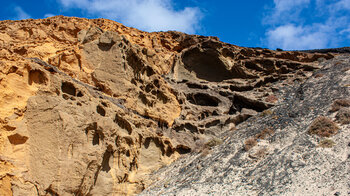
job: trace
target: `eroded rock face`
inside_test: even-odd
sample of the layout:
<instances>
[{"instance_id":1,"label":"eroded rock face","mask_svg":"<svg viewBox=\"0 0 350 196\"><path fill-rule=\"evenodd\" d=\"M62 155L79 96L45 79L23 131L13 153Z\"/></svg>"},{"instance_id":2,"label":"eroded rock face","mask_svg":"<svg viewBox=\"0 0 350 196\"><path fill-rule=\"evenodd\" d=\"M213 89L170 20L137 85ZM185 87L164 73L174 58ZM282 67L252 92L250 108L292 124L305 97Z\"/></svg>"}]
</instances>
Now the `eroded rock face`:
<instances>
[{"instance_id":1,"label":"eroded rock face","mask_svg":"<svg viewBox=\"0 0 350 196\"><path fill-rule=\"evenodd\" d=\"M13 160L26 165L19 165L13 169L18 177L34 182L30 191L24 192L22 184L17 184L18 189L12 189L15 196L23 193L44 195L48 193L85 195L92 194L129 194L141 191L147 182L145 175L177 158L178 154L171 144L168 138L156 135L157 121L145 117L122 105L123 101L106 95L100 91L95 90L96 87L88 85L74 79L60 71L54 71L56 67L46 64L48 68L52 68L52 72L45 70L40 63L45 63L37 59L32 59L33 63L29 65L29 70L36 70L47 83L33 96L28 99L25 113L21 119L17 119L18 123L24 123L23 127L13 126L17 129L9 131L16 134L7 136L11 145L6 147L20 150L12 154L18 156ZM19 157L19 152L25 154Z\"/></svg>"},{"instance_id":2,"label":"eroded rock face","mask_svg":"<svg viewBox=\"0 0 350 196\"><path fill-rule=\"evenodd\" d=\"M244 48L220 42L217 38L183 34L178 32L149 33L126 27L113 21L101 19L92 20L59 16L40 20L0 21L0 154L0 195L130 195L140 192L151 183L149 174L174 161L183 154L200 151L203 146L210 145L224 132L235 129L236 125L280 102L281 98L277 91L279 87L287 86L304 80L319 68L319 58L331 59L336 54L329 54L273 51L265 49Z\"/></svg>"},{"instance_id":3,"label":"eroded rock face","mask_svg":"<svg viewBox=\"0 0 350 196\"><path fill-rule=\"evenodd\" d=\"M139 195L290 195L349 195L350 137L350 125L339 120L340 115L349 120L349 116L344 115L344 111L348 111L350 92L349 88L350 80L350 56L347 54L322 63L323 68L317 71L305 81L294 86L280 88L278 94L285 99L275 106L251 118L237 126L235 131L223 131L219 137L223 139L221 145L199 153L191 153L178 160L169 166L161 169L152 175L154 183Z\"/></svg>"},{"instance_id":4,"label":"eroded rock face","mask_svg":"<svg viewBox=\"0 0 350 196\"><path fill-rule=\"evenodd\" d=\"M276 52L264 49L255 49L236 47L223 43L211 38L204 38L177 54L173 69L167 76L168 83L176 90L176 94L182 108L180 117L176 119L172 129L165 131L170 138L174 137L183 139L186 138L186 143L191 150L200 151L203 144L211 140L226 131L233 130L235 126L248 119L248 118L273 106L280 101L277 93L279 88L285 86L289 86L302 81L309 76L312 75L312 71L318 69L318 63L317 59L323 57L328 59L333 57L332 53L325 56L318 54L316 56L305 53L295 52Z\"/></svg>"}]
</instances>

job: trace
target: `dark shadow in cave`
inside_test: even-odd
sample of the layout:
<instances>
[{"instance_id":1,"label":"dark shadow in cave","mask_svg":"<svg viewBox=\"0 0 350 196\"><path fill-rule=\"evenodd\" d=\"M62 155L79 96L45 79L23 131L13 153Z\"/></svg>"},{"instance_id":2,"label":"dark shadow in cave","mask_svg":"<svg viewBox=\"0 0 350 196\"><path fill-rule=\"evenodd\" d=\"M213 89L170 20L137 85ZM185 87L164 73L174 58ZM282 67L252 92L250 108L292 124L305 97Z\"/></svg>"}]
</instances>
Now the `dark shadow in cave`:
<instances>
[{"instance_id":1,"label":"dark shadow in cave","mask_svg":"<svg viewBox=\"0 0 350 196\"><path fill-rule=\"evenodd\" d=\"M185 52L183 56L182 60L187 70L195 72L197 77L200 79L206 80L212 82L221 82L221 81L233 78L233 75L230 70L227 69L224 63L219 57L217 53L213 50L207 50L203 52L198 49L199 48L195 48L193 49Z\"/></svg>"}]
</instances>

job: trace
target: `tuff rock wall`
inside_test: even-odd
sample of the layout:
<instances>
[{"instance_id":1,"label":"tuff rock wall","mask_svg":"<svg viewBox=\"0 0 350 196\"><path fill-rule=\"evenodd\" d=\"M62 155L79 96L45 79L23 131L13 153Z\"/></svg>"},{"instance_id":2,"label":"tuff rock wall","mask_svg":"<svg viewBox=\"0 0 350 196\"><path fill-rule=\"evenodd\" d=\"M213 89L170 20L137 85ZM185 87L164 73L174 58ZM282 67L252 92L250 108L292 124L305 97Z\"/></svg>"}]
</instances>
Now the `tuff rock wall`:
<instances>
[{"instance_id":1,"label":"tuff rock wall","mask_svg":"<svg viewBox=\"0 0 350 196\"><path fill-rule=\"evenodd\" d=\"M277 88L274 82L281 81L278 85L287 86L297 81L302 81L319 68L319 62L335 57L330 53L311 53L280 51L239 47L221 42L217 38L183 34L178 32L143 32L106 19L87 19L58 16L45 19L0 22L0 195L130 195L141 192L151 183L149 174L171 163L183 154L198 152L213 141L217 141L219 136L223 131L234 130L236 125L257 114L273 106L280 98L275 92Z\"/></svg>"}]
</instances>

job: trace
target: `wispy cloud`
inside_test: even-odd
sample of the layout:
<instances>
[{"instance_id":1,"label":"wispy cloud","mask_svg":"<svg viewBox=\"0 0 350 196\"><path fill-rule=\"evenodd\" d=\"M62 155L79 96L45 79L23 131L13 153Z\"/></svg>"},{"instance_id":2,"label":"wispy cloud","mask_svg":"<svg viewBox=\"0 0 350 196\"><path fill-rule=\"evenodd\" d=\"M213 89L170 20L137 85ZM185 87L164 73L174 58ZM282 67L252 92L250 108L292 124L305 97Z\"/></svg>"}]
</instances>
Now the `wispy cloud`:
<instances>
[{"instance_id":1,"label":"wispy cloud","mask_svg":"<svg viewBox=\"0 0 350 196\"><path fill-rule=\"evenodd\" d=\"M44 15L44 18L52 17L56 15L49 13L48 13Z\"/></svg>"},{"instance_id":2,"label":"wispy cloud","mask_svg":"<svg viewBox=\"0 0 350 196\"><path fill-rule=\"evenodd\" d=\"M267 15L265 17L263 21L263 23L267 24L271 24L282 23L286 21L297 21L301 18L298 17L302 9L307 8L310 2L310 0L274 0L274 7L271 9L267 11Z\"/></svg>"},{"instance_id":3,"label":"wispy cloud","mask_svg":"<svg viewBox=\"0 0 350 196\"><path fill-rule=\"evenodd\" d=\"M339 9L345 9L350 10L350 0L341 0L335 4L336 8Z\"/></svg>"},{"instance_id":4,"label":"wispy cloud","mask_svg":"<svg viewBox=\"0 0 350 196\"><path fill-rule=\"evenodd\" d=\"M190 33L195 33L198 29L202 14L198 7L185 7L184 9L178 10L174 8L172 0L57 0L64 7L68 9L79 9L93 16L102 17L118 21L126 25L141 29L147 31L154 31L175 30Z\"/></svg>"},{"instance_id":5,"label":"wispy cloud","mask_svg":"<svg viewBox=\"0 0 350 196\"><path fill-rule=\"evenodd\" d=\"M31 17L31 16L24 11L20 6L18 6L14 7L15 18L14 16L13 18L14 20L18 20L27 19Z\"/></svg>"},{"instance_id":6,"label":"wispy cloud","mask_svg":"<svg viewBox=\"0 0 350 196\"><path fill-rule=\"evenodd\" d=\"M325 0L274 0L274 7L266 12L269 13L262 22L267 28L265 36L266 36L265 42L269 48L281 48L289 50L296 49L308 49L317 48L338 47L338 44L344 40L350 38L350 0L341 0L337 1Z\"/></svg>"},{"instance_id":7,"label":"wispy cloud","mask_svg":"<svg viewBox=\"0 0 350 196\"><path fill-rule=\"evenodd\" d=\"M268 31L267 33L268 43L270 48L281 48L290 50L293 49L303 49L322 48L326 47L328 43L327 37L326 33L320 31L316 31L312 28L321 28L319 27L314 27L296 26L292 24L288 24L280 26L275 28Z\"/></svg>"}]
</instances>

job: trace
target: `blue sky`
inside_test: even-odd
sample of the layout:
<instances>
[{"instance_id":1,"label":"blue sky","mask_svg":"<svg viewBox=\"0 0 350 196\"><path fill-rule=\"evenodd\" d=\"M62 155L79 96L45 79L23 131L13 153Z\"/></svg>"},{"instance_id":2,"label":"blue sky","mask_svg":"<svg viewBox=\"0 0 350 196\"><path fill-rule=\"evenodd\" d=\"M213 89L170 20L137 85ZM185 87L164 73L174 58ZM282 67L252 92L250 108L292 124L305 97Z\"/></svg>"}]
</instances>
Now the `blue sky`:
<instances>
[{"instance_id":1,"label":"blue sky","mask_svg":"<svg viewBox=\"0 0 350 196\"><path fill-rule=\"evenodd\" d=\"M286 50L340 47L350 46L350 0L249 0L245 1L231 0L45 0L33 0L29 1L17 0L3 1L0 10L0 20L14 20L30 18L43 18L55 15L73 16L91 18L108 18L145 31L157 31L176 30L188 33L219 37L222 41L241 46L270 48L271 49L281 48Z\"/></svg>"}]
</instances>

